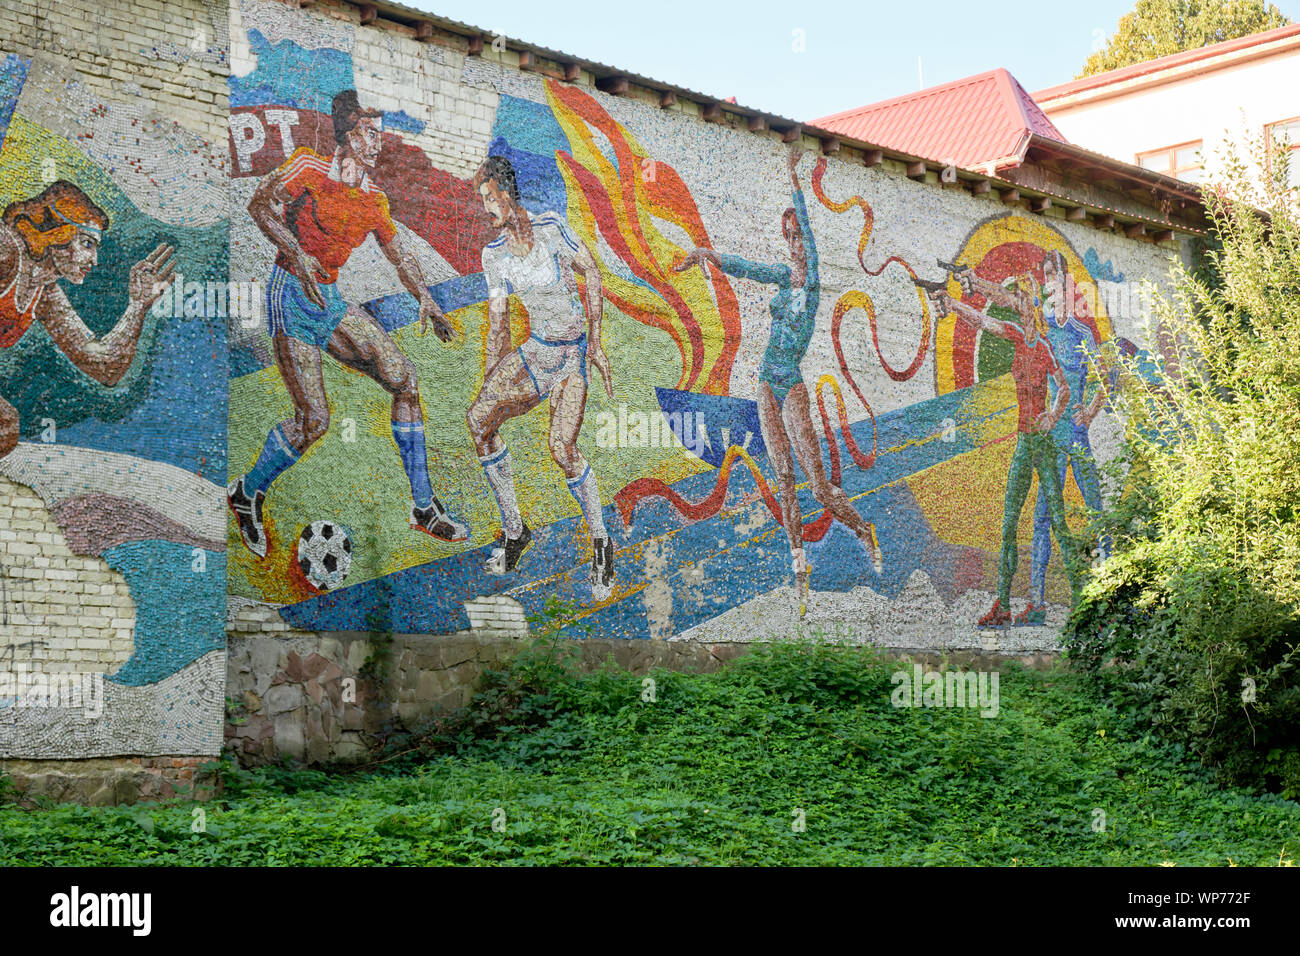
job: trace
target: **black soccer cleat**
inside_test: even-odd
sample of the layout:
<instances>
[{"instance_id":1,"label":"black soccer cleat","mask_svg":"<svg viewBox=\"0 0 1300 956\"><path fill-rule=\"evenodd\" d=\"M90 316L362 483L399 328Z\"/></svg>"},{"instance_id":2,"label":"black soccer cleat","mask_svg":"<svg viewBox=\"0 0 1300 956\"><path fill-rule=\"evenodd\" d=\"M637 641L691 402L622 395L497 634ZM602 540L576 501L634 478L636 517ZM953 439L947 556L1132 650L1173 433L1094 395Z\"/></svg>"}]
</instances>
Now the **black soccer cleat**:
<instances>
[{"instance_id":1,"label":"black soccer cleat","mask_svg":"<svg viewBox=\"0 0 1300 956\"><path fill-rule=\"evenodd\" d=\"M516 538L509 538L499 532L487 565L487 570L494 574L504 574L513 572L524 554L532 546L533 536L531 531L525 522L521 535Z\"/></svg>"},{"instance_id":2,"label":"black soccer cleat","mask_svg":"<svg viewBox=\"0 0 1300 956\"><path fill-rule=\"evenodd\" d=\"M258 491L250 498L244 489L244 478L241 476L229 485L227 491L228 504L236 518L241 537L246 547L258 557L265 558L267 553L267 543L263 520L263 505L266 492Z\"/></svg>"},{"instance_id":3,"label":"black soccer cleat","mask_svg":"<svg viewBox=\"0 0 1300 956\"><path fill-rule=\"evenodd\" d=\"M610 595L614 576L614 550L612 540L608 537L593 540L592 572L591 583L593 598L597 601L607 600Z\"/></svg>"},{"instance_id":4,"label":"black soccer cleat","mask_svg":"<svg viewBox=\"0 0 1300 956\"><path fill-rule=\"evenodd\" d=\"M459 542L467 540L469 536L468 528L464 524L454 521L447 513L439 499L435 495L429 508L421 509L412 504L409 519L410 527L424 532L440 540L451 542Z\"/></svg>"}]
</instances>

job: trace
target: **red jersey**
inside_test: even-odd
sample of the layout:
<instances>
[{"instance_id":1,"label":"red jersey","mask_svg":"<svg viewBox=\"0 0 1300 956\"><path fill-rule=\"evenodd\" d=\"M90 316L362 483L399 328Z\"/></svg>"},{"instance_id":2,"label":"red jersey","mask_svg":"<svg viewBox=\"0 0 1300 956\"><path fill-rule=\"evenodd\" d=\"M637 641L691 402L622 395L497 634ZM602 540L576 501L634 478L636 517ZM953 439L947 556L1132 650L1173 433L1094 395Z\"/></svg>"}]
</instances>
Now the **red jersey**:
<instances>
[{"instance_id":1,"label":"red jersey","mask_svg":"<svg viewBox=\"0 0 1300 956\"><path fill-rule=\"evenodd\" d=\"M372 232L382 244L389 242L397 235L386 196L364 173L359 186L351 187L341 183L336 161L328 160L306 147L301 147L277 170L283 188L292 198L286 205L286 221L296 236L303 251L317 259L327 274L326 283L336 282L339 269ZM275 262L282 268L293 272L296 266L281 253Z\"/></svg>"},{"instance_id":2,"label":"red jersey","mask_svg":"<svg viewBox=\"0 0 1300 956\"><path fill-rule=\"evenodd\" d=\"M0 348L7 348L17 343L30 327L34 319L37 306L43 291L43 286L37 290L23 307L17 302L16 291L18 276L22 264L20 256L20 266L10 284L0 295Z\"/></svg>"},{"instance_id":3,"label":"red jersey","mask_svg":"<svg viewBox=\"0 0 1300 956\"><path fill-rule=\"evenodd\" d=\"M1037 418L1047 409L1048 378L1059 369L1059 364L1045 336L1040 334L1031 346L1026 340L1023 330L1015 324L1009 322L1005 324L1015 348L1011 371L1016 388L1019 415L1017 428L1020 433L1034 433Z\"/></svg>"}]
</instances>

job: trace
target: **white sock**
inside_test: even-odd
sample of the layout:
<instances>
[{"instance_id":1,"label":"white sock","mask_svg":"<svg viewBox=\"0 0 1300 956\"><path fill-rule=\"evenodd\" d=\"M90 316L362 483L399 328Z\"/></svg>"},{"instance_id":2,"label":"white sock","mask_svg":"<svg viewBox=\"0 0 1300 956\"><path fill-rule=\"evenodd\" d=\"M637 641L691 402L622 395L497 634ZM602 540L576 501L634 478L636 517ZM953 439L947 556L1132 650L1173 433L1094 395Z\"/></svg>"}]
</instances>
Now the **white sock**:
<instances>
[{"instance_id":1,"label":"white sock","mask_svg":"<svg viewBox=\"0 0 1300 956\"><path fill-rule=\"evenodd\" d=\"M523 525L516 497L509 448L503 448L500 452L479 458L496 499L501 512L506 533L509 538L518 538L522 534Z\"/></svg>"},{"instance_id":2,"label":"white sock","mask_svg":"<svg viewBox=\"0 0 1300 956\"><path fill-rule=\"evenodd\" d=\"M594 540L609 537L603 521L602 506L595 476L588 463L579 477L575 479L568 479L567 484L571 493L577 501L586 520L591 537Z\"/></svg>"}]
</instances>

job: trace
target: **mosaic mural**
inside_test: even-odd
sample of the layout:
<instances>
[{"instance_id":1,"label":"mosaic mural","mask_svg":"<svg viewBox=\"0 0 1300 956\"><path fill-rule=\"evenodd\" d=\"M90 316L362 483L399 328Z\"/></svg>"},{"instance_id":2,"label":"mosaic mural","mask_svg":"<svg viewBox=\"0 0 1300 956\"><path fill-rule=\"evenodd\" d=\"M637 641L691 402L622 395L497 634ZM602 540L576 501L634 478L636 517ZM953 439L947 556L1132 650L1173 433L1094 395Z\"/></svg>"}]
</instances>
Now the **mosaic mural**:
<instances>
[{"instance_id":1,"label":"mosaic mural","mask_svg":"<svg viewBox=\"0 0 1300 956\"><path fill-rule=\"evenodd\" d=\"M66 10L19 55L0 47L0 758L218 754L223 734L226 630L450 634L471 628L468 608L518 603L531 616L560 596L568 635L706 642L774 639L807 625L894 647L970 647L998 633L1005 649L1050 643L1089 564L1108 550L1086 534L1086 514L1112 493L1098 468L1124 434L1108 403L1119 352L1141 355L1149 333L1134 287L1167 275L1168 250L807 150L813 139L791 144L499 62L350 21L355 7L304 8L271 0L170 4L143 46L112 31L123 10L92 12L93 36Z\"/></svg>"},{"instance_id":2,"label":"mosaic mural","mask_svg":"<svg viewBox=\"0 0 1300 956\"><path fill-rule=\"evenodd\" d=\"M230 79L230 279L260 284L257 319L230 324L229 593L277 607L287 623L306 630L448 633L469 628L466 601L506 594L533 614L557 594L601 637L707 639L828 613L884 642L915 645L917 637L1059 625L1082 571L1107 545L1084 539L1084 511L1102 501L1097 464L1121 432L1099 384L1115 384L1107 355L1143 342L1140 315L1111 313L1108 287L1168 270L1166 252L1078 226L992 207L969 197L547 78L429 49L406 76L407 98L345 23L298 30L282 7L251 0L240 3L243 49ZM492 117L480 134L451 101L464 94Z\"/></svg>"},{"instance_id":3,"label":"mosaic mural","mask_svg":"<svg viewBox=\"0 0 1300 956\"><path fill-rule=\"evenodd\" d=\"M204 289L226 283L227 235L223 173L203 139L153 110L144 99L109 101L88 91L65 59L8 55L0 61L0 419L0 476L35 492L30 521L0 539L0 597L0 756L216 753L223 715L226 569L221 487L226 472L227 356L224 321L206 309ZM95 712L61 704L30 674L103 689ZM82 610L55 616L46 597L52 590L75 593ZM111 606L111 641L79 626ZM16 509L26 499L15 491L6 505ZM197 291L198 308L188 307L185 293Z\"/></svg>"}]
</instances>

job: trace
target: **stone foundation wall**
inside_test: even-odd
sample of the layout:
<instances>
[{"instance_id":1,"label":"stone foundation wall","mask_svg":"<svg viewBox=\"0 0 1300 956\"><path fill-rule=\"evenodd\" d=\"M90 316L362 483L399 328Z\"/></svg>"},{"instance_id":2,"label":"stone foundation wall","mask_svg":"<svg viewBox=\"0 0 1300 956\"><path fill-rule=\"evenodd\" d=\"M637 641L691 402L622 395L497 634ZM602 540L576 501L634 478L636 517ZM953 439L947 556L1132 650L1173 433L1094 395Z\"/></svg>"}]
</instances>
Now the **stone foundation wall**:
<instances>
[{"instance_id":1,"label":"stone foundation wall","mask_svg":"<svg viewBox=\"0 0 1300 956\"><path fill-rule=\"evenodd\" d=\"M216 780L201 768L213 757L176 756L74 760L0 760L0 772L6 775L20 795L20 803L33 807L41 798L56 802L73 802L93 806L129 804L182 798L206 801L216 793Z\"/></svg>"},{"instance_id":2,"label":"stone foundation wall","mask_svg":"<svg viewBox=\"0 0 1300 956\"><path fill-rule=\"evenodd\" d=\"M231 702L226 731L226 751L243 766L254 766L283 761L314 766L366 762L374 748L390 733L415 727L424 718L467 706L484 669L500 666L526 646L528 638L477 631L443 637L396 636L387 641L363 634L265 636L248 633L231 633L229 647L228 697ZM714 645L593 639L581 642L580 667L595 668L609 661L640 674L658 668L711 671L748 652L747 644ZM376 670L386 677L382 683L371 676Z\"/></svg>"},{"instance_id":3,"label":"stone foundation wall","mask_svg":"<svg viewBox=\"0 0 1300 956\"><path fill-rule=\"evenodd\" d=\"M426 717L447 713L468 704L485 669L501 666L529 643L527 632L514 636L474 631L446 637L394 636L387 641L365 634L320 635L297 633L272 636L248 632L230 634L228 696L231 702L226 731L226 751L238 764L250 767L287 761L292 765L321 766L364 763L389 734L414 728ZM639 675L662 669L710 673L746 654L759 642L736 641L721 643L639 641L592 638L575 643L582 653L576 664L589 671L610 662ZM1059 655L1053 650L1002 650L951 649L880 648L900 662L978 670L994 669L1009 661L1035 668L1051 667ZM382 684L367 674L384 673Z\"/></svg>"}]
</instances>

